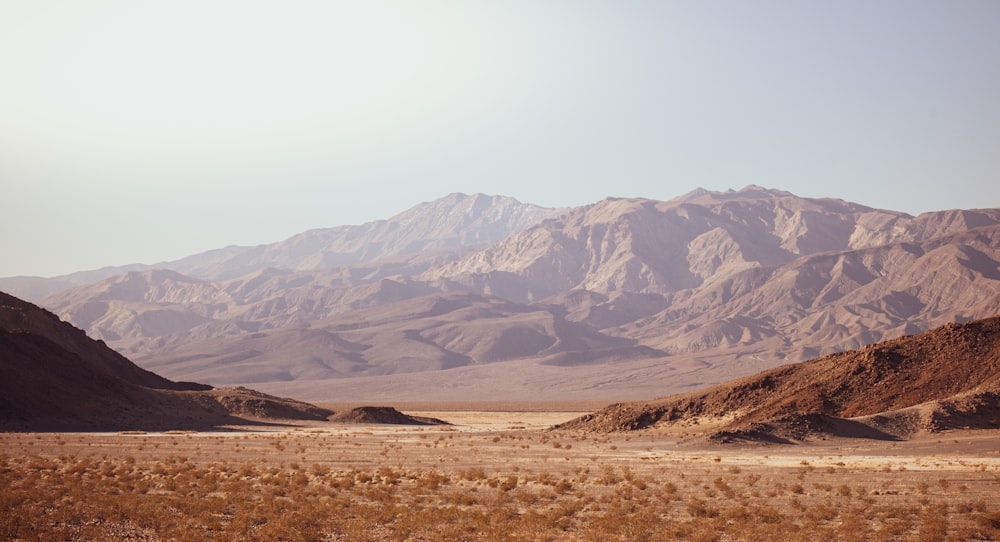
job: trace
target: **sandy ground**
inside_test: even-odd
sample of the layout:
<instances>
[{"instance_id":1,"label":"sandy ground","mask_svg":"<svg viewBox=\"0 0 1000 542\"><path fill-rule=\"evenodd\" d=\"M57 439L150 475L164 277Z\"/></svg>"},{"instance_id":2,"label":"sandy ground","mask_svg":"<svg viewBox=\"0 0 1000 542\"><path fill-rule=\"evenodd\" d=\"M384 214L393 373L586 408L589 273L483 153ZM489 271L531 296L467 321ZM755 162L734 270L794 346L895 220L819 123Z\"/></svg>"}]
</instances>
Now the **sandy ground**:
<instances>
[{"instance_id":1,"label":"sandy ground","mask_svg":"<svg viewBox=\"0 0 1000 542\"><path fill-rule=\"evenodd\" d=\"M394 449L391 457L403 463L443 460L454 463L551 461L555 455L566 461L599 459L603 462L642 462L651 460L674 463L723 462L729 465L796 468L805 463L876 470L965 472L972 471L1000 473L1000 431L958 431L920 436L912 440L891 442L860 439L820 439L796 445L741 445L708 443L698 438L694 429L651 430L629 433L593 434L549 430L554 426L589 412L581 410L426 410L404 410L407 414L437 418L451 423L445 426L362 425L315 422L290 422L269 426L233 426L214 431L125 432L111 433L0 433L0 455L39 454L102 454L108 452L154 458L167 454L179 454L196 461L234 460L334 462L342 464L366 464L384 461L390 454L375 459L367 452L372 449ZM571 446L538 448L540 444L562 441ZM447 446L426 446L427 441L449 440ZM535 443L535 446L511 446L510 441ZM464 448L476 452L471 456L455 452ZM350 441L350 446L336 446L337 441ZM280 450L273 442L288 441Z\"/></svg>"}]
</instances>

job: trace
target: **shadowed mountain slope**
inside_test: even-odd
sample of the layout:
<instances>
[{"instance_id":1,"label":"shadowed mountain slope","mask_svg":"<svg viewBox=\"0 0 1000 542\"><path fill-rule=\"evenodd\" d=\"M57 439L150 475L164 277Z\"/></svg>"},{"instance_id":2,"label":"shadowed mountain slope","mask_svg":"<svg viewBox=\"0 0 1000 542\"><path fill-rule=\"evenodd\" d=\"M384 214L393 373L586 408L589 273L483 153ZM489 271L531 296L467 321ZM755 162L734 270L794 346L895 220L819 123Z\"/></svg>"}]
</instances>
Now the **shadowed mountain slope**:
<instances>
[{"instance_id":1,"label":"shadowed mountain slope","mask_svg":"<svg viewBox=\"0 0 1000 542\"><path fill-rule=\"evenodd\" d=\"M206 385L171 381L138 367L100 342L90 339L80 330L58 319L55 315L36 306L0 292L0 430L54 430L165 429L202 428L231 423L248 423L240 417L273 418L322 419L331 413L304 403L269 396L244 389L214 389Z\"/></svg>"},{"instance_id":2,"label":"shadowed mountain slope","mask_svg":"<svg viewBox=\"0 0 1000 542\"><path fill-rule=\"evenodd\" d=\"M934 431L959 427L997 427L1000 410L1000 316L961 324L950 324L919 335L903 337L855 350L779 368L696 392L643 403L617 404L565 424L560 427L593 431L616 431L640 429L658 425L714 420L727 422L717 437L779 441L804 438L811 433L828 433L879 438L900 438L918 431Z\"/></svg>"},{"instance_id":3,"label":"shadowed mountain slope","mask_svg":"<svg viewBox=\"0 0 1000 542\"><path fill-rule=\"evenodd\" d=\"M309 380L431 371L529 358L556 365L580 365L599 359L631 359L657 357L661 354L628 339L605 335L586 326L568 321L544 307L531 307L477 294L446 293L430 295L331 317L308 324L201 342L140 358L144 366L166 375L184 374L201 380L224 384Z\"/></svg>"},{"instance_id":4,"label":"shadowed mountain slope","mask_svg":"<svg viewBox=\"0 0 1000 542\"><path fill-rule=\"evenodd\" d=\"M161 351L203 340L246 335L268 330L299 326L334 315L409 299L439 291L431 286L403 279L382 279L373 283L349 286L339 272L296 272L274 269L267 269L243 277L219 283L193 279L172 271L156 270L133 272L59 294L47 300L47 307L69 321L79 324L92 336L106 341L122 353L135 357L154 351Z\"/></svg>"}]
</instances>

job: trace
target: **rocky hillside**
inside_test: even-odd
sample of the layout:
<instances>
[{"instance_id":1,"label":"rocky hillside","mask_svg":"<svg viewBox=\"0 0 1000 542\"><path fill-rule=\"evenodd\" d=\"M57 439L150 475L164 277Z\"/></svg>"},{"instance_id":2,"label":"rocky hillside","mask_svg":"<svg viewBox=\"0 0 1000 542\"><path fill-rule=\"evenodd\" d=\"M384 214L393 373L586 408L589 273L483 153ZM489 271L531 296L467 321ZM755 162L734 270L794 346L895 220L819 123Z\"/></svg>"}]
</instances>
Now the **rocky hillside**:
<instances>
[{"instance_id":1,"label":"rocky hillside","mask_svg":"<svg viewBox=\"0 0 1000 542\"><path fill-rule=\"evenodd\" d=\"M617 431L641 429L666 424L723 424L714 437L721 440L744 439L786 442L821 433L891 439L909 436L916 432L961 428L1000 428L1000 316L961 324L950 324L919 335L902 337L862 348L772 370L700 391L648 402L615 405L565 424L561 428L594 431Z\"/></svg>"},{"instance_id":2,"label":"rocky hillside","mask_svg":"<svg viewBox=\"0 0 1000 542\"><path fill-rule=\"evenodd\" d=\"M270 396L244 389L215 389L206 385L171 381L138 367L100 342L89 338L80 330L58 319L55 315L36 306L0 292L0 430L194 429L234 423L249 423L246 418L323 419L332 413L304 403Z\"/></svg>"}]
</instances>

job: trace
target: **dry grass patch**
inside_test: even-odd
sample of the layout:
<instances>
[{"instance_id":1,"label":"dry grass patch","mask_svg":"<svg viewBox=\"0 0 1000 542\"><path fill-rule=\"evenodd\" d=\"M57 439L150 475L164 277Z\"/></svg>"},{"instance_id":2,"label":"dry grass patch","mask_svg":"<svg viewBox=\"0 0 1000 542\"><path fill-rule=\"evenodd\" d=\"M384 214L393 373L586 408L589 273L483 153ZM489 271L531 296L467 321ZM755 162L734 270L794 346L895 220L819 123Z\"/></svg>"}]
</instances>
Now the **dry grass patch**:
<instances>
[{"instance_id":1,"label":"dry grass patch","mask_svg":"<svg viewBox=\"0 0 1000 542\"><path fill-rule=\"evenodd\" d=\"M1000 475L993 458L948 458L916 462L899 458L853 459L838 449L784 448L697 452L676 449L676 442L653 435L584 437L570 433L549 434L535 430L513 430L505 423L499 431L472 431L461 429L323 427L277 433L217 434L0 434L0 540L87 540L91 539L176 540L232 539L255 540L814 540L1000 540Z\"/></svg>"}]
</instances>

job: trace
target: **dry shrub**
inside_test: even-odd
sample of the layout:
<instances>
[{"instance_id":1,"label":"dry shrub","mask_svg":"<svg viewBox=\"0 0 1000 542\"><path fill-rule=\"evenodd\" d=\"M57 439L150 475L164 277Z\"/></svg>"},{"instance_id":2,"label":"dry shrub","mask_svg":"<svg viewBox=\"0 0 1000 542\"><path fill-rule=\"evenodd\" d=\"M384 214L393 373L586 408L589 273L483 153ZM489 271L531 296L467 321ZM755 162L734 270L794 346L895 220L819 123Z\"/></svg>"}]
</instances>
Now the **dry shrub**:
<instances>
[{"instance_id":1,"label":"dry shrub","mask_svg":"<svg viewBox=\"0 0 1000 542\"><path fill-rule=\"evenodd\" d=\"M444 473L434 470L436 471L426 471L416 480L416 487L423 490L429 490L431 491L439 489L442 485L450 481L449 477Z\"/></svg>"},{"instance_id":2,"label":"dry shrub","mask_svg":"<svg viewBox=\"0 0 1000 542\"><path fill-rule=\"evenodd\" d=\"M812 473L807 483L820 491L805 492L801 465L790 471L767 471L766 484L759 474L715 465L710 456L683 468L649 462L622 466L620 459L595 470L586 452L573 456L576 461L517 469L508 463L454 463L433 451L434 467L368 461L380 448L366 442L364 449L372 454L348 467L330 467L349 463L313 456L307 461L286 452L287 468L276 459L229 462L174 456L107 457L0 456L0 540L160 539L165 540L603 540L933 540L1000 539L1000 514L993 509L995 475L963 475L964 500L941 506L960 493L959 482L934 485L938 477L911 471L904 475L863 472ZM273 439L255 441L271 455ZM326 444L311 439L313 450ZM495 453L510 453L505 443ZM289 451L300 446L291 439Z\"/></svg>"},{"instance_id":3,"label":"dry shrub","mask_svg":"<svg viewBox=\"0 0 1000 542\"><path fill-rule=\"evenodd\" d=\"M519 480L518 475L509 475L499 482L499 488L504 491L510 491L516 488L518 484Z\"/></svg>"},{"instance_id":4,"label":"dry shrub","mask_svg":"<svg viewBox=\"0 0 1000 542\"><path fill-rule=\"evenodd\" d=\"M945 539L948 532L947 509L947 504L942 503L936 506L930 507L921 514L921 520L918 532L918 539L922 542L940 541Z\"/></svg>"},{"instance_id":5,"label":"dry shrub","mask_svg":"<svg viewBox=\"0 0 1000 542\"><path fill-rule=\"evenodd\" d=\"M573 486L572 482L566 479L562 479L554 485L554 490L559 494L564 494L570 491Z\"/></svg>"}]
</instances>

